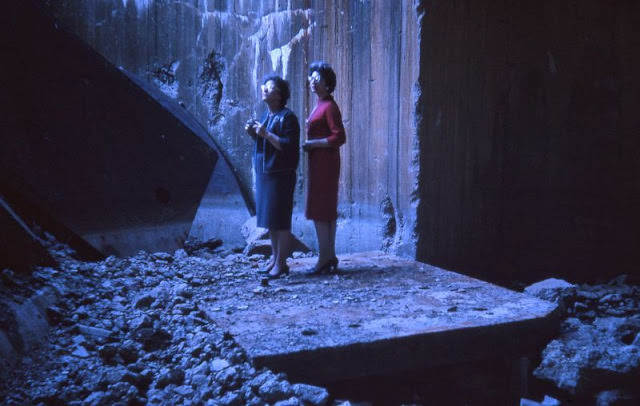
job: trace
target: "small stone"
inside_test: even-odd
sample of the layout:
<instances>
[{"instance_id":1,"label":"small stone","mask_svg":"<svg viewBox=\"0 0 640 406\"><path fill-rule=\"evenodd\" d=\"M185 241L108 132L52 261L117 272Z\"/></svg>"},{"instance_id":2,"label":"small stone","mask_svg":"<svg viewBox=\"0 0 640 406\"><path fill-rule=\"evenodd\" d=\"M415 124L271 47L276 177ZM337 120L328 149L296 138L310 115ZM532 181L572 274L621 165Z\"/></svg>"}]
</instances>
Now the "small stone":
<instances>
[{"instance_id":1,"label":"small stone","mask_svg":"<svg viewBox=\"0 0 640 406\"><path fill-rule=\"evenodd\" d=\"M125 362L126 364L130 364L135 363L138 359L138 350L134 342L128 339L119 349L118 353Z\"/></svg>"},{"instance_id":2,"label":"small stone","mask_svg":"<svg viewBox=\"0 0 640 406\"><path fill-rule=\"evenodd\" d=\"M174 387L174 391L182 396L187 397L191 396L194 392L194 389L189 385L182 385L175 388Z\"/></svg>"},{"instance_id":3,"label":"small stone","mask_svg":"<svg viewBox=\"0 0 640 406\"><path fill-rule=\"evenodd\" d=\"M98 348L98 353L103 360L108 361L112 359L117 353L118 352L118 348L116 345L112 344L107 344Z\"/></svg>"},{"instance_id":4,"label":"small stone","mask_svg":"<svg viewBox=\"0 0 640 406\"><path fill-rule=\"evenodd\" d=\"M160 376L157 381L155 386L160 389L165 387L170 384L179 385L183 384L184 378L184 372L179 369L170 369L172 370L164 371Z\"/></svg>"},{"instance_id":5,"label":"small stone","mask_svg":"<svg viewBox=\"0 0 640 406\"><path fill-rule=\"evenodd\" d=\"M615 293L611 293L604 296L600 298L599 302L602 303L618 303L623 301L623 297L619 294Z\"/></svg>"},{"instance_id":6,"label":"small stone","mask_svg":"<svg viewBox=\"0 0 640 406\"><path fill-rule=\"evenodd\" d=\"M300 384L300 383L292 385L293 392L305 405L318 406L324 406L328 404L329 398L329 392L325 389L321 387L305 384Z\"/></svg>"},{"instance_id":7,"label":"small stone","mask_svg":"<svg viewBox=\"0 0 640 406\"><path fill-rule=\"evenodd\" d=\"M557 302L559 298L573 292L575 290L576 286L563 280L554 278L550 278L533 284L524 289L524 293L537 297L541 299L553 302Z\"/></svg>"},{"instance_id":8,"label":"small stone","mask_svg":"<svg viewBox=\"0 0 640 406\"><path fill-rule=\"evenodd\" d=\"M133 330L138 330L142 328L148 328L153 326L153 322L149 316L145 314L145 315L140 316L133 319L129 324L130 328Z\"/></svg>"},{"instance_id":9,"label":"small stone","mask_svg":"<svg viewBox=\"0 0 640 406\"><path fill-rule=\"evenodd\" d=\"M179 249L175 251L173 256L175 260L183 260L187 258L188 258L189 255L185 249Z\"/></svg>"},{"instance_id":10,"label":"small stone","mask_svg":"<svg viewBox=\"0 0 640 406\"><path fill-rule=\"evenodd\" d=\"M125 382L117 382L109 387L109 397L113 399L117 399L119 403L120 401L127 405L127 401L136 397L138 393L138 389L134 386L129 383Z\"/></svg>"},{"instance_id":11,"label":"small stone","mask_svg":"<svg viewBox=\"0 0 640 406\"><path fill-rule=\"evenodd\" d=\"M152 258L157 262L164 262L169 263L173 261L173 257L169 254L165 252L156 252L151 255Z\"/></svg>"},{"instance_id":12,"label":"small stone","mask_svg":"<svg viewBox=\"0 0 640 406\"><path fill-rule=\"evenodd\" d=\"M239 393L231 391L224 394L216 403L217 404L224 406L241 406L243 403L241 395Z\"/></svg>"},{"instance_id":13,"label":"small stone","mask_svg":"<svg viewBox=\"0 0 640 406\"><path fill-rule=\"evenodd\" d=\"M235 389L240 386L240 378L237 371L236 367L232 366L231 367L224 369L220 371L215 375L216 381L220 383L222 387L229 389Z\"/></svg>"},{"instance_id":14,"label":"small stone","mask_svg":"<svg viewBox=\"0 0 640 406\"><path fill-rule=\"evenodd\" d=\"M105 340L111 335L111 331L101 328L89 326L81 324L77 324L77 328L80 333L93 339L98 340Z\"/></svg>"},{"instance_id":15,"label":"small stone","mask_svg":"<svg viewBox=\"0 0 640 406\"><path fill-rule=\"evenodd\" d=\"M161 329L147 328L143 328L134 333L134 339L142 344L146 352L154 351L162 348L166 346L170 341L172 337L169 333Z\"/></svg>"},{"instance_id":16,"label":"small stone","mask_svg":"<svg viewBox=\"0 0 640 406\"><path fill-rule=\"evenodd\" d=\"M293 391L291 385L287 381L281 380L274 376L266 381L264 384L259 387L258 392L261 397L267 401L271 402L275 402L287 399L293 395Z\"/></svg>"},{"instance_id":17,"label":"small stone","mask_svg":"<svg viewBox=\"0 0 640 406\"><path fill-rule=\"evenodd\" d=\"M151 376L130 372L126 372L122 379L123 381L129 383L137 388L141 391L146 391L152 381Z\"/></svg>"},{"instance_id":18,"label":"small stone","mask_svg":"<svg viewBox=\"0 0 640 406\"><path fill-rule=\"evenodd\" d=\"M106 396L105 392L101 391L96 391L87 396L84 400L84 405L91 406L95 406L100 405L107 404Z\"/></svg>"},{"instance_id":19,"label":"small stone","mask_svg":"<svg viewBox=\"0 0 640 406\"><path fill-rule=\"evenodd\" d=\"M135 302L135 308L137 308L142 309L147 308L155 301L154 297L148 294L145 294L137 299Z\"/></svg>"},{"instance_id":20,"label":"small stone","mask_svg":"<svg viewBox=\"0 0 640 406\"><path fill-rule=\"evenodd\" d=\"M547 395L545 395L544 399L540 402L525 398L520 399L520 406L560 406L561 404L558 400L551 397Z\"/></svg>"},{"instance_id":21,"label":"small stone","mask_svg":"<svg viewBox=\"0 0 640 406\"><path fill-rule=\"evenodd\" d=\"M80 344L86 341L85 337L81 335L77 335L73 337L72 338L72 342L75 344Z\"/></svg>"},{"instance_id":22,"label":"small stone","mask_svg":"<svg viewBox=\"0 0 640 406\"><path fill-rule=\"evenodd\" d=\"M210 371L210 367L208 362L204 361L203 362L194 368L192 372L194 375L199 374L207 375Z\"/></svg>"},{"instance_id":23,"label":"small stone","mask_svg":"<svg viewBox=\"0 0 640 406\"><path fill-rule=\"evenodd\" d=\"M72 353L72 355L81 358L86 358L90 355L84 346L78 346Z\"/></svg>"},{"instance_id":24,"label":"small stone","mask_svg":"<svg viewBox=\"0 0 640 406\"><path fill-rule=\"evenodd\" d=\"M220 371L226 368L230 365L226 360L218 358L217 358L212 361L210 366L211 370L215 372Z\"/></svg>"},{"instance_id":25,"label":"small stone","mask_svg":"<svg viewBox=\"0 0 640 406\"><path fill-rule=\"evenodd\" d=\"M205 374L196 374L192 376L190 380L190 384L199 387L207 386L209 383L209 379L207 375Z\"/></svg>"},{"instance_id":26,"label":"small stone","mask_svg":"<svg viewBox=\"0 0 640 406\"><path fill-rule=\"evenodd\" d=\"M278 401L274 403L274 406L303 406L304 404L299 399L295 397L291 397L291 398L284 400Z\"/></svg>"},{"instance_id":27,"label":"small stone","mask_svg":"<svg viewBox=\"0 0 640 406\"><path fill-rule=\"evenodd\" d=\"M191 289L185 285L183 285L175 289L175 291L176 295L189 299L193 297L194 294L192 289Z\"/></svg>"}]
</instances>

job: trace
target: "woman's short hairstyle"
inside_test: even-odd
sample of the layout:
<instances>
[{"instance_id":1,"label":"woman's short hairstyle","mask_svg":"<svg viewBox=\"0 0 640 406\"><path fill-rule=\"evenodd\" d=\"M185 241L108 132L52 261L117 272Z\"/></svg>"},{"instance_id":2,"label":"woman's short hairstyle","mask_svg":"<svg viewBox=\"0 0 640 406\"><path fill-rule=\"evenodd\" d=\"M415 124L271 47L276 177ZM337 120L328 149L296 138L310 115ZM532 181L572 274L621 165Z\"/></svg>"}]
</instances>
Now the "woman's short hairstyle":
<instances>
[{"instance_id":1,"label":"woman's short hairstyle","mask_svg":"<svg viewBox=\"0 0 640 406\"><path fill-rule=\"evenodd\" d=\"M290 89L289 84L287 81L276 75L268 75L263 79L262 84L264 85L269 81L273 81L275 86L278 90L281 96L282 102L282 107L284 107L290 97Z\"/></svg>"},{"instance_id":2,"label":"woman's short hairstyle","mask_svg":"<svg viewBox=\"0 0 640 406\"><path fill-rule=\"evenodd\" d=\"M329 94L333 93L336 86L336 75L334 71L330 65L326 62L322 61L316 61L311 64L309 68L309 77L313 72L317 72L324 80Z\"/></svg>"}]
</instances>

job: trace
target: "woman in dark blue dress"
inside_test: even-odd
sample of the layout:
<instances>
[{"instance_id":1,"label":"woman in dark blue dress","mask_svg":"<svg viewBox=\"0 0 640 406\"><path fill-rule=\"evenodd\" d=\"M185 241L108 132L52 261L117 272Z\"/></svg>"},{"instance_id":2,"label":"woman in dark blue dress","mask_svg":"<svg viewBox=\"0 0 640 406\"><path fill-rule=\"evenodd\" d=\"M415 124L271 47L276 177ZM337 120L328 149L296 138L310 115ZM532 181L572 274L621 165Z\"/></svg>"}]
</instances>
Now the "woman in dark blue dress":
<instances>
[{"instance_id":1,"label":"woman in dark blue dress","mask_svg":"<svg viewBox=\"0 0 640 406\"><path fill-rule=\"evenodd\" d=\"M296 171L299 161L299 137L300 129L298 119L292 111L285 107L290 95L289 84L280 77L273 75L265 78L261 87L263 100L268 109L261 121L249 120L244 129L255 139L255 145L253 161L256 178L256 208L257 226L268 229L272 247L272 260L268 267L261 271L273 279L290 272L285 260L290 254L293 238L291 232L291 222L293 206L293 198L296 180Z\"/></svg>"}]
</instances>

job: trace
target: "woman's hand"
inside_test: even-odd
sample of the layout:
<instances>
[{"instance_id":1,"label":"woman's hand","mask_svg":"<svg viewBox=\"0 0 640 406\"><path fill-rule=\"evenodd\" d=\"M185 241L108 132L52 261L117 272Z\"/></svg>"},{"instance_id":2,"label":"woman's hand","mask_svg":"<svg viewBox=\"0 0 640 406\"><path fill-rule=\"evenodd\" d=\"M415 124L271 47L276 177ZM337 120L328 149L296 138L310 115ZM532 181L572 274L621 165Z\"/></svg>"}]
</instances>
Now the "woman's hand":
<instances>
[{"instance_id":1,"label":"woman's hand","mask_svg":"<svg viewBox=\"0 0 640 406\"><path fill-rule=\"evenodd\" d=\"M268 131L266 127L260 123L256 121L254 124L254 130L257 135L263 138L267 138L268 136Z\"/></svg>"},{"instance_id":2,"label":"woman's hand","mask_svg":"<svg viewBox=\"0 0 640 406\"><path fill-rule=\"evenodd\" d=\"M305 141L302 146L303 151L307 152L313 149L313 143L309 141Z\"/></svg>"},{"instance_id":3,"label":"woman's hand","mask_svg":"<svg viewBox=\"0 0 640 406\"><path fill-rule=\"evenodd\" d=\"M302 149L307 152L314 149L321 148L328 148L329 146L326 140L327 139L322 138L321 139L317 139L309 140L305 141L302 145Z\"/></svg>"},{"instance_id":4,"label":"woman's hand","mask_svg":"<svg viewBox=\"0 0 640 406\"><path fill-rule=\"evenodd\" d=\"M246 123L244 128L250 135L255 136L257 135L256 130L256 126L260 124L259 123L258 121L253 119L249 119Z\"/></svg>"}]
</instances>

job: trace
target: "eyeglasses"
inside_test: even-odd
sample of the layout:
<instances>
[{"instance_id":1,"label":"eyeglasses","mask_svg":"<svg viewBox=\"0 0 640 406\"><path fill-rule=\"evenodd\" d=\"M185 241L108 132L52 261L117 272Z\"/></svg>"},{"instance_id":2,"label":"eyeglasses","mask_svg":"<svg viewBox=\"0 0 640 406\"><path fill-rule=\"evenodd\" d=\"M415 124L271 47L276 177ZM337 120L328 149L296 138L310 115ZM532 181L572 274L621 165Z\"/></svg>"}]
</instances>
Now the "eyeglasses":
<instances>
[{"instance_id":1,"label":"eyeglasses","mask_svg":"<svg viewBox=\"0 0 640 406\"><path fill-rule=\"evenodd\" d=\"M307 78L309 82L318 83L322 80L322 77L318 74L316 75L312 75Z\"/></svg>"},{"instance_id":2,"label":"eyeglasses","mask_svg":"<svg viewBox=\"0 0 640 406\"><path fill-rule=\"evenodd\" d=\"M268 90L266 91L271 92L275 90L280 91L280 89L274 85L273 84L269 84L269 85L264 84L260 86L262 91Z\"/></svg>"}]
</instances>

